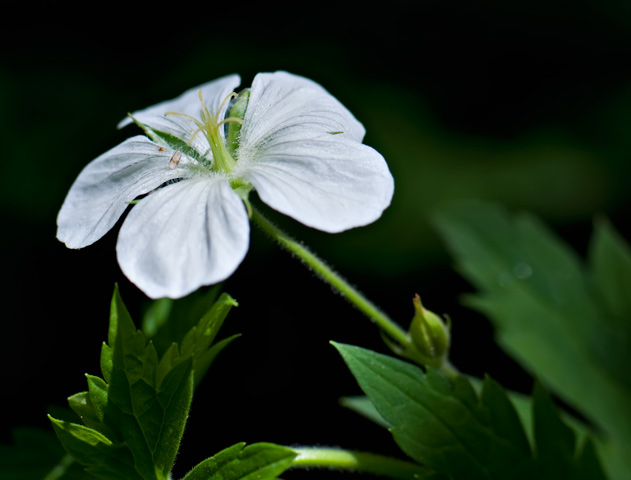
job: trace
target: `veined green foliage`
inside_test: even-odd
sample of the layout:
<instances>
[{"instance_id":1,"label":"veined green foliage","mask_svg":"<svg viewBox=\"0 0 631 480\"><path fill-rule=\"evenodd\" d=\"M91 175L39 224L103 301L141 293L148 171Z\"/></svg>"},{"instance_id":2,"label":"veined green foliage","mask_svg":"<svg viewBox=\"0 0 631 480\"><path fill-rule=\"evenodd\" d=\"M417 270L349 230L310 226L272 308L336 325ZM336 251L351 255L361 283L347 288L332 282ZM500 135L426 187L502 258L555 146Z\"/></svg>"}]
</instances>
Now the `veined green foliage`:
<instances>
[{"instance_id":1,"label":"veined green foliage","mask_svg":"<svg viewBox=\"0 0 631 480\"><path fill-rule=\"evenodd\" d=\"M247 446L243 443L239 443L223 450L217 454L203 461L188 473L183 480L262 480L275 479L289 467L297 453L288 448L268 443L258 443Z\"/></svg>"},{"instance_id":2,"label":"veined green foliage","mask_svg":"<svg viewBox=\"0 0 631 480\"><path fill-rule=\"evenodd\" d=\"M466 298L467 303L487 315L495 326L498 343L553 392L586 417L602 434L594 439L607 472L612 479L623 480L631 477L631 297L631 254L628 246L606 221L597 221L586 264L534 217L526 214L512 215L500 207L480 202L471 202L451 206L440 211L435 221L456 259L459 270L480 292Z\"/></svg>"},{"instance_id":3,"label":"veined green foliage","mask_svg":"<svg viewBox=\"0 0 631 480\"><path fill-rule=\"evenodd\" d=\"M103 378L87 375L88 390L69 397L70 406L81 420L81 424L50 418L59 439L68 452L94 477L103 479L150 480L167 480L173 466L190 408L194 386L204 374L217 354L233 337L212 345L217 333L230 309L236 302L226 294L220 296L196 325L188 331L180 344L174 343L160 358L152 342L147 340L142 332L137 330L116 288L112 299L108 340L101 349L101 366Z\"/></svg>"},{"instance_id":4,"label":"veined green foliage","mask_svg":"<svg viewBox=\"0 0 631 480\"><path fill-rule=\"evenodd\" d=\"M457 480L496 479L549 479L568 478L605 480L590 443L577 449L573 432L560 419L554 405L542 389L536 389L533 415L536 443L532 448L515 409L502 388L490 378L485 379L481 395L476 394L467 378L461 375L452 381L430 367L426 371L404 361L350 345L334 344L380 416L387 422L397 444L413 460L432 469L443 478Z\"/></svg>"}]
</instances>

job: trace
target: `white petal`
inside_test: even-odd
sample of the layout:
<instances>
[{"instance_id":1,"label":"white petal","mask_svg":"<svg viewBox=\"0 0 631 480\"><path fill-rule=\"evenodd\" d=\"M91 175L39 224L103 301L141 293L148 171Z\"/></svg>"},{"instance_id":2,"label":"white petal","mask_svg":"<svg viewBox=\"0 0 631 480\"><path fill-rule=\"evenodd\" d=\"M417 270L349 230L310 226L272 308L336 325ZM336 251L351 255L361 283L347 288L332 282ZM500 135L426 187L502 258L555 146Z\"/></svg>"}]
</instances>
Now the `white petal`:
<instances>
[{"instance_id":1,"label":"white petal","mask_svg":"<svg viewBox=\"0 0 631 480\"><path fill-rule=\"evenodd\" d=\"M178 298L192 292L201 286L217 283L225 279L233 273L245 256L249 243L249 222L246 210L240 198L234 192L224 176L214 175L210 177L193 177L159 189L142 200L131 210L120 231L117 246L117 254L120 267L127 277L151 298L169 297Z\"/></svg>"},{"instance_id":2,"label":"white petal","mask_svg":"<svg viewBox=\"0 0 631 480\"><path fill-rule=\"evenodd\" d=\"M159 146L143 136L137 136L129 139L100 156L87 165L79 175L72 186L62 206L57 219L57 238L71 248L82 248L95 242L110 230L128 206L128 202L151 191L170 180L182 177L183 168L168 168L171 158L175 152ZM183 167L189 160L183 156L179 166Z\"/></svg>"},{"instance_id":3,"label":"white petal","mask_svg":"<svg viewBox=\"0 0 631 480\"><path fill-rule=\"evenodd\" d=\"M290 216L308 226L332 233L368 224L378 219L391 202L394 188L394 181L383 157L372 148L339 135L326 135L309 139L300 138L299 132L289 129L277 133L258 148L250 158L239 158L235 175L244 179L253 185L262 201L278 211Z\"/></svg>"},{"instance_id":4,"label":"white petal","mask_svg":"<svg viewBox=\"0 0 631 480\"><path fill-rule=\"evenodd\" d=\"M317 136L326 133L334 133L361 142L366 130L345 107L322 87L311 80L284 72L257 74L251 88L249 101L241 133L240 144L246 148L250 145L259 143L278 132L288 128L300 129L313 136Z\"/></svg>"},{"instance_id":5,"label":"white petal","mask_svg":"<svg viewBox=\"0 0 631 480\"><path fill-rule=\"evenodd\" d=\"M201 105L198 91L202 91L204 103L213 115L219 108L222 102L240 83L240 77L236 75L229 75L188 90L177 98L159 103L151 107L133 112L132 116L142 123L157 131L167 133L187 142L197 127L193 122L182 117L173 115L165 116L165 112L175 112L187 115L201 121ZM202 134L197 134L192 146L203 154L209 147L207 140ZM128 116L118 124L119 129L133 122Z\"/></svg>"}]
</instances>

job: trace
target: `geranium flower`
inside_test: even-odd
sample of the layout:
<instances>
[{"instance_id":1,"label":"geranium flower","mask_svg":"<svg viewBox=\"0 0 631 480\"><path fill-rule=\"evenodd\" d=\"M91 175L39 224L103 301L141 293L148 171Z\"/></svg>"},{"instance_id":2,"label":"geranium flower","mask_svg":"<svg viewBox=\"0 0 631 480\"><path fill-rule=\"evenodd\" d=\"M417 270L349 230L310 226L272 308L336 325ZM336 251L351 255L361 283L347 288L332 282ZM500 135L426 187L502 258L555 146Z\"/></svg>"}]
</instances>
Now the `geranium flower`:
<instances>
[{"instance_id":1,"label":"geranium flower","mask_svg":"<svg viewBox=\"0 0 631 480\"><path fill-rule=\"evenodd\" d=\"M343 105L313 81L284 72L257 74L250 89L233 93L241 81L238 75L227 76L190 90L177 98L134 113L118 125L124 126L135 121L148 135L132 137L89 163L74 182L59 212L57 237L70 248L82 248L95 242L111 229L130 204L134 204L121 227L116 247L119 264L126 276L150 297L181 297L204 285L218 283L231 275L246 255L249 243L248 192L254 189L265 204L311 227L333 233L368 224L378 218L390 203L393 192L393 179L383 158L377 151L361 143L365 132L363 127Z\"/></svg>"}]
</instances>

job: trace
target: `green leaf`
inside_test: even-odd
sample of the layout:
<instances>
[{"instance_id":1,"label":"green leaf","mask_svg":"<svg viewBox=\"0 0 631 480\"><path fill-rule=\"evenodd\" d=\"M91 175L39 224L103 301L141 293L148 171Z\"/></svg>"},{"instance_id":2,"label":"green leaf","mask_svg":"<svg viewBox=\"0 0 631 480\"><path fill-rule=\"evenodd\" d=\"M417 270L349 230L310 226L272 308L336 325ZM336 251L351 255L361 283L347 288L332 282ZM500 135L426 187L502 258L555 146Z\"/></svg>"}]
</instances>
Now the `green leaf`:
<instances>
[{"instance_id":1,"label":"green leaf","mask_svg":"<svg viewBox=\"0 0 631 480\"><path fill-rule=\"evenodd\" d=\"M291 464L297 453L288 448L268 443L258 443L247 446L243 443L238 443L205 460L195 467L182 480L263 480L276 478L286 470Z\"/></svg>"},{"instance_id":2,"label":"green leaf","mask_svg":"<svg viewBox=\"0 0 631 480\"><path fill-rule=\"evenodd\" d=\"M354 396L350 397L343 397L340 401L341 405L352 410L377 424L387 429L391 427L391 426L379 413L369 398L365 396Z\"/></svg>"},{"instance_id":3,"label":"green leaf","mask_svg":"<svg viewBox=\"0 0 631 480\"><path fill-rule=\"evenodd\" d=\"M602 480L606 479L590 438L586 439L582 448L578 451L575 433L562 419L552 399L537 381L533 394L533 414L534 432L536 444L536 460L540 471L545 472L546 476L552 478L566 478L590 480Z\"/></svg>"},{"instance_id":4,"label":"green leaf","mask_svg":"<svg viewBox=\"0 0 631 480\"><path fill-rule=\"evenodd\" d=\"M618 339L621 344L616 350L622 349L631 344L631 328L629 324L631 320L631 252L629 247L614 229L608 221L602 219L597 222L588 255L592 271L593 287L600 299L599 307L605 307L607 313L604 320L610 323L609 327L615 333L614 337Z\"/></svg>"},{"instance_id":5,"label":"green leaf","mask_svg":"<svg viewBox=\"0 0 631 480\"><path fill-rule=\"evenodd\" d=\"M574 433L561 419L551 398L540 385L536 382L533 395L534 396L533 409L534 432L536 447L536 457L541 469L552 474L556 478L575 478L572 462L576 446Z\"/></svg>"},{"instance_id":6,"label":"green leaf","mask_svg":"<svg viewBox=\"0 0 631 480\"><path fill-rule=\"evenodd\" d=\"M534 455L516 409L502 388L488 377L484 380L480 394L476 393L468 379L462 376L449 380L431 367L425 372L418 367L401 360L353 346L333 343L379 414L389 425L395 441L404 452L416 461L451 479L539 479L578 478L587 470L597 479L605 478L598 461L588 442L581 452L576 450L574 433L560 418L554 403L540 386L535 390L533 418L536 456Z\"/></svg>"},{"instance_id":7,"label":"green leaf","mask_svg":"<svg viewBox=\"0 0 631 480\"><path fill-rule=\"evenodd\" d=\"M81 419L84 425L50 418L55 430L64 447L96 477L105 479L116 478L152 480L166 480L176 458L190 408L195 379L200 378L220 350L231 341L233 337L213 345L215 337L229 310L237 303L227 295L222 295L196 325L183 336L182 345L173 343L160 359L153 342L147 340L144 334L136 328L116 288L112 299L108 343L101 348L101 366L104 379L87 374L88 390L69 397L70 406Z\"/></svg>"},{"instance_id":8,"label":"green leaf","mask_svg":"<svg viewBox=\"0 0 631 480\"><path fill-rule=\"evenodd\" d=\"M152 472L157 471L165 478L172 467L188 413L192 396L192 359L188 359L171 368L159 383L157 379L158 358L155 349L151 343L147 343L142 333L136 330L130 318L118 316L118 326L113 353L113 366L112 379L109 389L109 402L116 410L115 415L126 443L132 451L140 474L147 476Z\"/></svg>"},{"instance_id":9,"label":"green leaf","mask_svg":"<svg viewBox=\"0 0 631 480\"><path fill-rule=\"evenodd\" d=\"M217 285L209 289L201 289L185 297L175 300L167 298L160 299L150 303L142 318L142 330L145 336L153 342L160 357L169 349L172 343L181 343L184 337L190 329L197 325L199 321L216 303L221 293L221 286Z\"/></svg>"},{"instance_id":10,"label":"green leaf","mask_svg":"<svg viewBox=\"0 0 631 480\"><path fill-rule=\"evenodd\" d=\"M578 463L577 474L574 478L581 480L606 480L603 470L595 450L594 444L591 439L587 439L578 455Z\"/></svg>"},{"instance_id":11,"label":"green leaf","mask_svg":"<svg viewBox=\"0 0 631 480\"><path fill-rule=\"evenodd\" d=\"M235 335L213 345L217 334L230 310L239 304L230 295L223 293L219 298L214 294L215 290L211 290L213 303L203 316L184 334L180 336L180 343L176 344L172 341L162 357L158 370L158 381L170 369L184 358L192 357L194 373L194 387L197 386L218 354L239 335ZM180 322L181 309L175 307L181 304L174 304L170 307L169 322L163 326L160 332L170 332L175 335L173 328L166 328L166 325ZM206 305L211 297L207 294L196 301L200 304Z\"/></svg>"},{"instance_id":12,"label":"green leaf","mask_svg":"<svg viewBox=\"0 0 631 480\"><path fill-rule=\"evenodd\" d=\"M461 376L453 385L437 371L430 369L425 374L420 368L400 360L357 347L334 343L361 387L371 400L381 416L392 426L390 430L400 448L414 460L450 478L482 479L493 478L534 478L535 470L529 446L516 414L500 387L487 379L481 401L467 380Z\"/></svg>"},{"instance_id":13,"label":"green leaf","mask_svg":"<svg viewBox=\"0 0 631 480\"><path fill-rule=\"evenodd\" d=\"M96 478L85 473L80 465L68 454L64 450L53 432L30 428L20 428L13 431L13 445L0 445L0 478L14 480L26 480L54 478L56 480L90 480Z\"/></svg>"},{"instance_id":14,"label":"green leaf","mask_svg":"<svg viewBox=\"0 0 631 480\"><path fill-rule=\"evenodd\" d=\"M124 478L132 480L141 478L134 467L134 460L131 452L122 445L115 444L106 437L95 430L70 422L55 419L49 416L58 438L70 454L86 466L86 471L92 473L100 479L113 480L117 478Z\"/></svg>"},{"instance_id":15,"label":"green leaf","mask_svg":"<svg viewBox=\"0 0 631 480\"><path fill-rule=\"evenodd\" d=\"M233 336L221 342L211 346L217 334L229 312L233 307L238 306L237 302L227 294L223 293L214 303L211 308L201 319L198 324L188 331L181 343L181 356L191 355L193 359L195 367L195 374L194 385L197 386L205 374L214 359L221 350L239 336L237 335Z\"/></svg>"},{"instance_id":16,"label":"green leaf","mask_svg":"<svg viewBox=\"0 0 631 480\"><path fill-rule=\"evenodd\" d=\"M85 425L98 431L102 428L102 419L99 418L90 398L89 392L80 392L68 398L68 402L70 407L77 415Z\"/></svg>"},{"instance_id":17,"label":"green leaf","mask_svg":"<svg viewBox=\"0 0 631 480\"><path fill-rule=\"evenodd\" d=\"M456 258L458 269L481 292L468 298L467 303L489 316L496 328L498 343L557 395L591 421L605 436L596 439L610 476L615 479L631 478L631 369L631 351L628 347L631 337L631 297L627 292L631 292L631 256L626 246L607 223L598 223L590 251L590 266L585 266L572 251L551 233L535 218L527 214L512 216L500 207L479 202L471 202L451 206L440 211L436 218L436 224Z\"/></svg>"},{"instance_id":18,"label":"green leaf","mask_svg":"<svg viewBox=\"0 0 631 480\"><path fill-rule=\"evenodd\" d=\"M533 398L527 395L509 390L506 390L506 393L517 413L524 428L530 444L534 444L533 407ZM559 412L564 422L570 426L577 435L578 441L585 441L588 435L592 433L590 429L583 423L573 416L564 411ZM474 377L469 376L468 378L476 392L481 395L483 389L484 381Z\"/></svg>"}]
</instances>

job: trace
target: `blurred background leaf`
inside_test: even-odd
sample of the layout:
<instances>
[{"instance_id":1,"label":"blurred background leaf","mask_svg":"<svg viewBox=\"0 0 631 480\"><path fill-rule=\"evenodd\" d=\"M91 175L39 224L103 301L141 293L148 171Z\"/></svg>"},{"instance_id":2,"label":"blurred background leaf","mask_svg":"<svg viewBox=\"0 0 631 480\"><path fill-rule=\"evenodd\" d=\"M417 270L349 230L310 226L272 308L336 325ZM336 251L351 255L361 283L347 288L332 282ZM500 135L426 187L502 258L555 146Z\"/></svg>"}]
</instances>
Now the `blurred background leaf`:
<instances>
[{"instance_id":1,"label":"blurred background leaf","mask_svg":"<svg viewBox=\"0 0 631 480\"><path fill-rule=\"evenodd\" d=\"M53 478L63 480L93 480L97 478L87 474L84 470L72 457L67 454L52 431L30 428L18 428L13 431L13 445L0 445L0 477L15 480L25 480L46 479L48 474Z\"/></svg>"},{"instance_id":2,"label":"blurred background leaf","mask_svg":"<svg viewBox=\"0 0 631 480\"><path fill-rule=\"evenodd\" d=\"M453 360L464 372L480 376L486 371L506 387L529 393L531 377L494 345L489 321L457 304L458 295L472 287L451 270L450 260L428 220L428 211L445 200L477 197L533 211L583 253L594 213L606 213L627 239L630 233L628 183L631 171L631 8L627 1L536 1L394 0L376 8L338 4L286 5L173 4L166 10L131 4L98 4L94 13L56 4L33 6L10 1L13 14L0 33L0 119L4 166L0 181L0 213L3 225L0 247L4 253L3 324L0 343L1 378L13 416L0 430L0 442L9 442L12 423L46 427L46 405L65 404L67 393L83 389L82 374L99 372L97 349L107 329L109 298L116 281L134 318L140 318L147 300L122 276L115 259L116 229L89 248L72 252L55 239L55 217L68 189L83 165L138 130L117 131L114 126L128 112L173 97L188 88L228 73L240 73L246 86L258 71L286 70L315 79L344 103L368 129L365 142L385 154L397 187L391 208L374 225L333 236L306 228L279 216L275 218L294 237L302 239L404 326L412 317L411 297L418 292L430 310L450 314L454 321ZM226 386L221 392L199 385L177 467L196 464L211 453L238 442L331 443L331 423L348 427L335 429L335 443L360 450L382 438L385 454L391 439L336 403L352 382L327 344L330 339L384 351L380 336L356 311L255 229L246 261L223 288L241 304L223 328L225 335L242 332L244 336L218 359L213 375ZM207 410L197 405L236 409L242 420L241 426L213 424L224 435L201 445L192 439L206 436ZM27 372L38 373L37 391L32 390ZM268 373L283 367L282 380ZM52 346L66 342L73 345L66 350ZM233 367L239 371L239 382L232 381Z\"/></svg>"},{"instance_id":3,"label":"blurred background leaf","mask_svg":"<svg viewBox=\"0 0 631 480\"><path fill-rule=\"evenodd\" d=\"M630 371L631 319L627 314L628 297L622 297L618 292L631 292L631 256L628 245L621 241L613 229L602 221L597 225L590 251L594 252L588 265L535 218L526 213L512 215L502 207L482 202L460 202L438 210L436 222L456 260L458 270L479 290L476 294L467 296L465 303L482 312L491 319L496 329L498 343L533 375L539 378L559 397L585 417L600 435L598 443L609 468L611 478L623 480L631 475L630 453L631 449L631 375Z\"/></svg>"}]
</instances>

